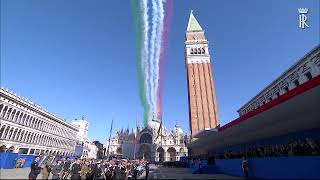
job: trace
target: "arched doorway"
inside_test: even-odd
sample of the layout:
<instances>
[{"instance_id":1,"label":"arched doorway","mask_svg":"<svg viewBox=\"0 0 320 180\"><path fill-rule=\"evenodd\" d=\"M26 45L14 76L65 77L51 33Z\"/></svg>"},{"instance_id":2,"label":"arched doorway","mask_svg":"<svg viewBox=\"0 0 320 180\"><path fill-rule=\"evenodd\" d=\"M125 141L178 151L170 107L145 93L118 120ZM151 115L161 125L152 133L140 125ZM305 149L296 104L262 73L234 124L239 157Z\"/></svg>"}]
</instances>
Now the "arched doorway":
<instances>
[{"instance_id":1,"label":"arched doorway","mask_svg":"<svg viewBox=\"0 0 320 180\"><path fill-rule=\"evenodd\" d=\"M152 137L149 133L145 133L141 135L140 140L140 144L144 143L151 144L152 144Z\"/></svg>"},{"instance_id":2,"label":"arched doorway","mask_svg":"<svg viewBox=\"0 0 320 180\"><path fill-rule=\"evenodd\" d=\"M116 151L118 155L122 154L122 148L120 147L118 147Z\"/></svg>"},{"instance_id":3,"label":"arched doorway","mask_svg":"<svg viewBox=\"0 0 320 180\"><path fill-rule=\"evenodd\" d=\"M176 161L176 152L175 148L171 147L166 151L169 153L169 161Z\"/></svg>"},{"instance_id":4,"label":"arched doorway","mask_svg":"<svg viewBox=\"0 0 320 180\"><path fill-rule=\"evenodd\" d=\"M140 159L144 159L150 161L151 161L151 151L150 147L146 144L141 144L143 145L140 145L138 154L138 158Z\"/></svg>"},{"instance_id":5,"label":"arched doorway","mask_svg":"<svg viewBox=\"0 0 320 180\"><path fill-rule=\"evenodd\" d=\"M163 148L161 147L160 146L157 150L158 157L158 161L161 162L165 161L164 160L164 154L165 152Z\"/></svg>"}]
</instances>

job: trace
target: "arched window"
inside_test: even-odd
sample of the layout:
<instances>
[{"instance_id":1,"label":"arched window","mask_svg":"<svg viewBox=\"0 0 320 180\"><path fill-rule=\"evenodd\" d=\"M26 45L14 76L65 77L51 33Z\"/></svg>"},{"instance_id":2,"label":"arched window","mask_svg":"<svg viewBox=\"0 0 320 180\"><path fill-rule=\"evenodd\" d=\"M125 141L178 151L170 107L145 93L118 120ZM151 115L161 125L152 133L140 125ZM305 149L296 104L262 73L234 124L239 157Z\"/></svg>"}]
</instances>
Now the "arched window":
<instances>
[{"instance_id":1,"label":"arched window","mask_svg":"<svg viewBox=\"0 0 320 180\"><path fill-rule=\"evenodd\" d=\"M8 112L6 114L5 118L8 119L9 119L9 117L12 111L12 108L9 108Z\"/></svg>"},{"instance_id":2,"label":"arched window","mask_svg":"<svg viewBox=\"0 0 320 180\"><path fill-rule=\"evenodd\" d=\"M1 115L1 117L4 117L5 116L7 109L8 111L8 106L5 106L5 107Z\"/></svg>"},{"instance_id":3,"label":"arched window","mask_svg":"<svg viewBox=\"0 0 320 180\"><path fill-rule=\"evenodd\" d=\"M12 112L11 117L10 115L9 120L13 120L14 118L15 112L16 114L16 110L15 108Z\"/></svg>"},{"instance_id":4,"label":"arched window","mask_svg":"<svg viewBox=\"0 0 320 180\"><path fill-rule=\"evenodd\" d=\"M152 142L152 136L150 134L146 133L145 133L141 135L140 139L140 143L146 143L151 144Z\"/></svg>"},{"instance_id":5,"label":"arched window","mask_svg":"<svg viewBox=\"0 0 320 180\"><path fill-rule=\"evenodd\" d=\"M0 104L0 113L3 109L4 105L2 104Z\"/></svg>"},{"instance_id":6,"label":"arched window","mask_svg":"<svg viewBox=\"0 0 320 180\"><path fill-rule=\"evenodd\" d=\"M10 139L13 140L15 140L15 136L17 135L18 128L16 128L13 133L13 134Z\"/></svg>"},{"instance_id":7,"label":"arched window","mask_svg":"<svg viewBox=\"0 0 320 180\"><path fill-rule=\"evenodd\" d=\"M15 116L14 121L18 123L18 118L20 114L20 110L19 112L18 110Z\"/></svg>"},{"instance_id":8,"label":"arched window","mask_svg":"<svg viewBox=\"0 0 320 180\"><path fill-rule=\"evenodd\" d=\"M9 133L6 138L9 140L10 140L14 130L14 128L12 127L9 132Z\"/></svg>"},{"instance_id":9,"label":"arched window","mask_svg":"<svg viewBox=\"0 0 320 180\"><path fill-rule=\"evenodd\" d=\"M6 126L7 125L3 125L0 130L0 139L4 133Z\"/></svg>"},{"instance_id":10,"label":"arched window","mask_svg":"<svg viewBox=\"0 0 320 180\"><path fill-rule=\"evenodd\" d=\"M25 131L23 130L21 133L21 135L19 139L18 140L18 141L22 141L22 140L24 136Z\"/></svg>"}]
</instances>

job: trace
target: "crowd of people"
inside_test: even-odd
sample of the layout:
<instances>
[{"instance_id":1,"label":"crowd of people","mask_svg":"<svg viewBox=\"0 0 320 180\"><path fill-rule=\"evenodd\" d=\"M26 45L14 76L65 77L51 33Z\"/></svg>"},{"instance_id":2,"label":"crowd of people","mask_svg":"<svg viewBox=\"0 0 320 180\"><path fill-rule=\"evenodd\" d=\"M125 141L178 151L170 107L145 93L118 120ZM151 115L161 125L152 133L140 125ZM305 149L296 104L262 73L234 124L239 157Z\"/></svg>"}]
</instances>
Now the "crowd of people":
<instances>
[{"instance_id":1,"label":"crowd of people","mask_svg":"<svg viewBox=\"0 0 320 180\"><path fill-rule=\"evenodd\" d=\"M240 159L243 157L251 158L278 157L299 156L320 155L320 139L304 138L306 139L291 140L284 144L261 145L244 146L244 148L237 150L228 150L218 153L210 153L206 155L198 156L191 158L191 159L195 160L199 159L204 160L208 160L208 164L214 164L214 159Z\"/></svg>"},{"instance_id":2,"label":"crowd of people","mask_svg":"<svg viewBox=\"0 0 320 180\"><path fill-rule=\"evenodd\" d=\"M240 150L234 150L226 151L222 153L219 153L215 154L215 159L230 159L241 158L244 156L249 158L250 157L272 157L291 156L295 156L316 155L320 155L320 140L315 140L307 138L306 139L300 140L292 140L285 144L261 145L263 146L253 146Z\"/></svg>"},{"instance_id":3,"label":"crowd of people","mask_svg":"<svg viewBox=\"0 0 320 180\"><path fill-rule=\"evenodd\" d=\"M128 160L124 159L120 160L107 160L85 159L81 159L79 158L75 160L65 159L59 159L52 163L49 158L41 162L40 157L36 157L31 166L31 170L29 174L29 179L37 179L38 175L43 179L48 179L51 172L52 176L52 179L104 179L108 180L115 179L137 179L145 169L147 177L149 170L149 163L144 160Z\"/></svg>"}]
</instances>

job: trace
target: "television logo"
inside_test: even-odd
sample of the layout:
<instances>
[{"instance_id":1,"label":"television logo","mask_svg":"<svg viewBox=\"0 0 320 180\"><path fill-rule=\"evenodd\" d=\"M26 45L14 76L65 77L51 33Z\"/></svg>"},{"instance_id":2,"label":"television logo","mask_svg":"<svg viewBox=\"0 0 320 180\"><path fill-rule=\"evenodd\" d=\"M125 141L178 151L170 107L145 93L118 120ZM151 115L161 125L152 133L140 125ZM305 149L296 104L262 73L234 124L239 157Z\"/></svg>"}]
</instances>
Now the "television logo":
<instances>
[{"instance_id":1,"label":"television logo","mask_svg":"<svg viewBox=\"0 0 320 180\"><path fill-rule=\"evenodd\" d=\"M307 17L306 15L308 12L308 8L298 8L299 16L299 28L305 29L305 27L308 27L309 29L309 25L305 22L307 21Z\"/></svg>"}]
</instances>

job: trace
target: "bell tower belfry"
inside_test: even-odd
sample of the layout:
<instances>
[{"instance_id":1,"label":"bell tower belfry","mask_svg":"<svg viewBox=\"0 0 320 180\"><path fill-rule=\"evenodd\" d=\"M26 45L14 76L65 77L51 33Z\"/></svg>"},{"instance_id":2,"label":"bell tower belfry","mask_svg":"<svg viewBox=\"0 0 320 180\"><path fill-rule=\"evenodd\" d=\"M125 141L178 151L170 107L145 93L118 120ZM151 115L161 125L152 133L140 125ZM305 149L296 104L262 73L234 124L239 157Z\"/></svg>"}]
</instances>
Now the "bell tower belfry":
<instances>
[{"instance_id":1,"label":"bell tower belfry","mask_svg":"<svg viewBox=\"0 0 320 180\"><path fill-rule=\"evenodd\" d=\"M215 128L220 126L218 111L213 78L209 51L208 48L208 42L205 37L203 30L191 11L187 28L185 39L185 61L187 72L188 89L189 111L189 124L191 133L191 137L192 136L199 131L206 128Z\"/></svg>"}]
</instances>

